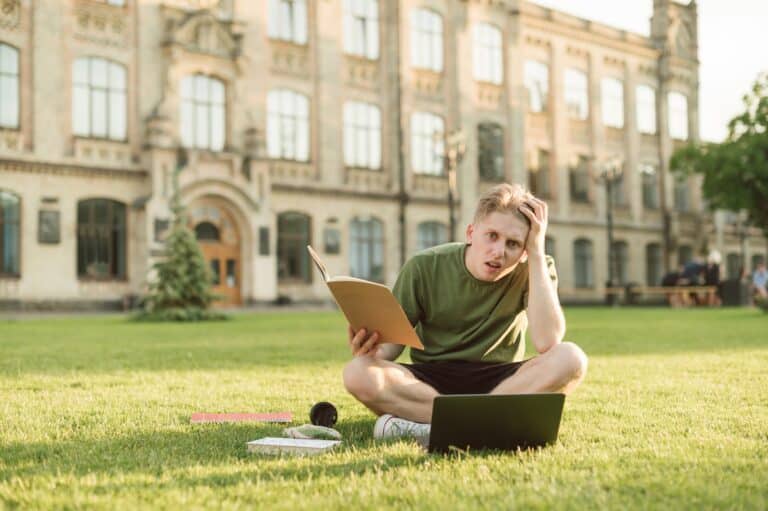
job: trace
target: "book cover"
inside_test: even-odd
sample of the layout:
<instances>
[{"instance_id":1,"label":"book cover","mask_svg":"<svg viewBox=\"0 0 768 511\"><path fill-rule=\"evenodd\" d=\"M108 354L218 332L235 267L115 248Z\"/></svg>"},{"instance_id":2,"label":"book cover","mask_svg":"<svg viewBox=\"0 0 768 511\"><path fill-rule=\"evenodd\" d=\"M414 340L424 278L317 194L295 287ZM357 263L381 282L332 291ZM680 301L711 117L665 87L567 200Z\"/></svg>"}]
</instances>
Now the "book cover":
<instances>
[{"instance_id":1,"label":"book cover","mask_svg":"<svg viewBox=\"0 0 768 511\"><path fill-rule=\"evenodd\" d=\"M332 295L354 331L364 328L370 331L378 331L382 342L398 344L424 350L424 348L419 338L401 306L388 287L381 284L352 277L342 276L331 277L318 255L311 246L307 246L307 250L318 268Z\"/></svg>"},{"instance_id":2,"label":"book cover","mask_svg":"<svg viewBox=\"0 0 768 511\"><path fill-rule=\"evenodd\" d=\"M247 442L247 452L267 454L278 454L285 453L301 455L314 455L331 450L341 443L341 441L335 440L309 439L283 438L277 437L266 437Z\"/></svg>"},{"instance_id":3,"label":"book cover","mask_svg":"<svg viewBox=\"0 0 768 511\"><path fill-rule=\"evenodd\" d=\"M287 423L292 421L292 414L289 412L265 413L210 413L199 412L191 414L190 423L217 423L240 422L266 422Z\"/></svg>"}]
</instances>

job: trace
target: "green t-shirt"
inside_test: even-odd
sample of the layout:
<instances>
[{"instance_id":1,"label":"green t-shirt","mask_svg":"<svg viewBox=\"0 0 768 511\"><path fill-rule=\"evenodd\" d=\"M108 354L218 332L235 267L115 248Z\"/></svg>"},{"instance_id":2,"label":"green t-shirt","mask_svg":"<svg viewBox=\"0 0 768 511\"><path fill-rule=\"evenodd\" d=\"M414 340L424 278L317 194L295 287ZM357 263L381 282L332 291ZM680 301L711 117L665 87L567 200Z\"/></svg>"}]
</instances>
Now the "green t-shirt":
<instances>
[{"instance_id":1,"label":"green t-shirt","mask_svg":"<svg viewBox=\"0 0 768 511\"><path fill-rule=\"evenodd\" d=\"M425 346L424 350L411 349L412 362L428 362L446 360L505 362L522 360L525 352L524 338L527 325L528 263L521 263L508 275L496 282L487 282L476 279L464 265L466 243L448 243L419 252L404 265L392 290ZM552 257L547 256L547 265L550 276L556 286L557 278Z\"/></svg>"}]
</instances>

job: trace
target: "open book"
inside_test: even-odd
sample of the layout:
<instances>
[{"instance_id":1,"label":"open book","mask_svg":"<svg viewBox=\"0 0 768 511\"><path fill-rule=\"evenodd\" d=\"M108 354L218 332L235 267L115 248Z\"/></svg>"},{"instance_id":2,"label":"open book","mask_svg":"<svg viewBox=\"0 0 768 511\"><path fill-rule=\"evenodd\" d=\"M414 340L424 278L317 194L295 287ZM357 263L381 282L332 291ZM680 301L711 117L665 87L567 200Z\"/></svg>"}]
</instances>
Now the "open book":
<instances>
[{"instance_id":1,"label":"open book","mask_svg":"<svg viewBox=\"0 0 768 511\"><path fill-rule=\"evenodd\" d=\"M424 347L402 308L390 290L385 286L381 284L346 276L329 277L327 270L317 254L311 246L307 246L309 253L317 266L339 307L342 311L354 331L364 328L371 332L378 331L380 335L380 342L399 344L423 350Z\"/></svg>"}]
</instances>

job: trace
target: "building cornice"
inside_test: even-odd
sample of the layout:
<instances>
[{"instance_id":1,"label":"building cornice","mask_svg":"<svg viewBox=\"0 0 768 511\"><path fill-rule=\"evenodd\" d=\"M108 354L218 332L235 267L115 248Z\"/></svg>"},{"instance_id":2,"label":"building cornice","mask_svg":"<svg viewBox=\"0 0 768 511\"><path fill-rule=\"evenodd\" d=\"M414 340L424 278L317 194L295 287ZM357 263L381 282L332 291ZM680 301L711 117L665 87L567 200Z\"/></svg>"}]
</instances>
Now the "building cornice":
<instances>
[{"instance_id":1,"label":"building cornice","mask_svg":"<svg viewBox=\"0 0 768 511\"><path fill-rule=\"evenodd\" d=\"M71 176L76 177L101 177L118 179L139 180L144 180L148 178L149 174L147 170L138 168L115 168L93 167L80 165L39 161L31 161L16 159L0 158L0 171Z\"/></svg>"}]
</instances>

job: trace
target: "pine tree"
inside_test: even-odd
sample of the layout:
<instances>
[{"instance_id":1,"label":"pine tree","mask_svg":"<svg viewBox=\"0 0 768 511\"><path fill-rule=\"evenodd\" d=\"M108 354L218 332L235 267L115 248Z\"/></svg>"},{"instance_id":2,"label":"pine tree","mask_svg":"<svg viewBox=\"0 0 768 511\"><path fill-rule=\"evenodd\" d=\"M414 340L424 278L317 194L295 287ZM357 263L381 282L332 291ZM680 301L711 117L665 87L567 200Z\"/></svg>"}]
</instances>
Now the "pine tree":
<instances>
[{"instance_id":1,"label":"pine tree","mask_svg":"<svg viewBox=\"0 0 768 511\"><path fill-rule=\"evenodd\" d=\"M171 230L166 240L165 257L152 266L156 276L149 286L148 294L144 297L142 311L137 315L137 319L163 321L194 321L227 318L223 314L209 310L211 304L218 297L211 291L212 281L210 272L193 232L187 227L185 211L179 198L178 170L174 173L173 184L173 194L171 206L173 219Z\"/></svg>"}]
</instances>

